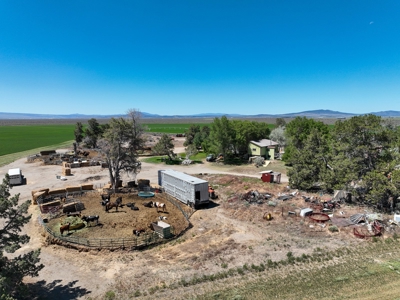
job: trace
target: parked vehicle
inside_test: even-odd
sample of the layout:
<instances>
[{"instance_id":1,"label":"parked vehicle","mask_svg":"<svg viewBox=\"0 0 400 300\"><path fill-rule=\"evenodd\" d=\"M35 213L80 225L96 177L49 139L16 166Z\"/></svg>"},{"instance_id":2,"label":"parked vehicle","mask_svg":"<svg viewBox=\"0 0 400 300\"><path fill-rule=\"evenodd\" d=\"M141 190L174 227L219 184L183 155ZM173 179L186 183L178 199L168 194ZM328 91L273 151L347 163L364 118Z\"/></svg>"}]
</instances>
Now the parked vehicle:
<instances>
[{"instance_id":1,"label":"parked vehicle","mask_svg":"<svg viewBox=\"0 0 400 300\"><path fill-rule=\"evenodd\" d=\"M9 169L8 174L10 179L9 183L11 184L9 185L19 185L23 183L23 178L22 173L20 168L15 168L13 169Z\"/></svg>"},{"instance_id":2,"label":"parked vehicle","mask_svg":"<svg viewBox=\"0 0 400 300\"><path fill-rule=\"evenodd\" d=\"M216 158L214 154L210 154L206 157L206 161L210 162L215 161Z\"/></svg>"}]
</instances>

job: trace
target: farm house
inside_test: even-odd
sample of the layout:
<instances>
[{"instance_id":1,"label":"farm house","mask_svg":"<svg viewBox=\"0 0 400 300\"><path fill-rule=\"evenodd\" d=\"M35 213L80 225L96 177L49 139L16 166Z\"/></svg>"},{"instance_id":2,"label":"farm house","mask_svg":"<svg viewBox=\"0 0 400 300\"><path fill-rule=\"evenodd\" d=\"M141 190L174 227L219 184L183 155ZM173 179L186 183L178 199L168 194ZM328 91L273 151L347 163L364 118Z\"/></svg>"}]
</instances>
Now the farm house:
<instances>
[{"instance_id":1,"label":"farm house","mask_svg":"<svg viewBox=\"0 0 400 300\"><path fill-rule=\"evenodd\" d=\"M172 170L158 170L158 184L163 187L166 193L176 198L180 201L190 206L195 207L205 204L209 204L208 182L204 180L194 177L184 173Z\"/></svg>"},{"instance_id":2,"label":"farm house","mask_svg":"<svg viewBox=\"0 0 400 300\"><path fill-rule=\"evenodd\" d=\"M270 160L274 160L275 158L275 154L280 152L278 148L279 144L271 140L267 139L263 139L259 141L250 141L249 145L248 146L248 154L251 156L260 156Z\"/></svg>"}]
</instances>

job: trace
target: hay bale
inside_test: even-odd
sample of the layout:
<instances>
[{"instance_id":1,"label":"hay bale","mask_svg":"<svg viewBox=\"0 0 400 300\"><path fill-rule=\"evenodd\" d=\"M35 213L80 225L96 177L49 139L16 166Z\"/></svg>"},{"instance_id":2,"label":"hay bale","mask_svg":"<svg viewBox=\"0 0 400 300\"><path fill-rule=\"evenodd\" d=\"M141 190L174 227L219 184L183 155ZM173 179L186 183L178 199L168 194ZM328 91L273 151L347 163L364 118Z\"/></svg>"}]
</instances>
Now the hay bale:
<instances>
[{"instance_id":1,"label":"hay bale","mask_svg":"<svg viewBox=\"0 0 400 300\"><path fill-rule=\"evenodd\" d=\"M65 188L65 189L68 193L73 192L81 191L81 186L69 186Z\"/></svg>"},{"instance_id":2,"label":"hay bale","mask_svg":"<svg viewBox=\"0 0 400 300\"><path fill-rule=\"evenodd\" d=\"M81 185L81 189L84 190L93 190L94 188L93 189L93 184L83 184L85 185Z\"/></svg>"},{"instance_id":3,"label":"hay bale","mask_svg":"<svg viewBox=\"0 0 400 300\"><path fill-rule=\"evenodd\" d=\"M88 161L82 161L80 165L82 167L89 167L90 166L90 162Z\"/></svg>"},{"instance_id":4,"label":"hay bale","mask_svg":"<svg viewBox=\"0 0 400 300\"><path fill-rule=\"evenodd\" d=\"M52 154L56 154L56 151L54 150L43 150L45 151L40 151L40 155L43 156L51 155Z\"/></svg>"},{"instance_id":5,"label":"hay bale","mask_svg":"<svg viewBox=\"0 0 400 300\"><path fill-rule=\"evenodd\" d=\"M140 190L142 190L148 187L150 187L150 180L146 179L141 179L137 180L138 182L138 186Z\"/></svg>"},{"instance_id":6,"label":"hay bale","mask_svg":"<svg viewBox=\"0 0 400 300\"><path fill-rule=\"evenodd\" d=\"M63 168L62 173L63 176L71 176L71 169L69 168Z\"/></svg>"},{"instance_id":7,"label":"hay bale","mask_svg":"<svg viewBox=\"0 0 400 300\"><path fill-rule=\"evenodd\" d=\"M47 188L41 188L43 189L33 190L31 192L32 197L33 197L35 193L39 192L43 192L44 190L45 194L46 195L47 195L49 191L49 189Z\"/></svg>"},{"instance_id":8,"label":"hay bale","mask_svg":"<svg viewBox=\"0 0 400 300\"><path fill-rule=\"evenodd\" d=\"M47 191L40 191L35 193L34 193L32 197L32 203L33 205L37 205L38 204L37 201L38 198L43 196L43 197L47 195Z\"/></svg>"},{"instance_id":9,"label":"hay bale","mask_svg":"<svg viewBox=\"0 0 400 300\"><path fill-rule=\"evenodd\" d=\"M56 200L54 201L49 202L42 204L41 203L41 207L46 207L55 206L59 206L61 205L61 201L60 200Z\"/></svg>"},{"instance_id":10,"label":"hay bale","mask_svg":"<svg viewBox=\"0 0 400 300\"><path fill-rule=\"evenodd\" d=\"M62 189L62 188L60 189L51 190L48 192L48 196L49 195L65 194L66 193L66 189Z\"/></svg>"},{"instance_id":11,"label":"hay bale","mask_svg":"<svg viewBox=\"0 0 400 300\"><path fill-rule=\"evenodd\" d=\"M136 185L135 181L128 181L127 183L127 187L133 188L131 187L136 187Z\"/></svg>"},{"instance_id":12,"label":"hay bale","mask_svg":"<svg viewBox=\"0 0 400 300\"><path fill-rule=\"evenodd\" d=\"M146 179L138 179L138 185L143 185L150 186L150 180Z\"/></svg>"},{"instance_id":13,"label":"hay bale","mask_svg":"<svg viewBox=\"0 0 400 300\"><path fill-rule=\"evenodd\" d=\"M63 207L63 213L74 212L80 211L77 208L77 202L72 202L70 203L64 204Z\"/></svg>"},{"instance_id":14,"label":"hay bale","mask_svg":"<svg viewBox=\"0 0 400 300\"><path fill-rule=\"evenodd\" d=\"M80 162L72 162L71 164L70 162L70 167L73 168L78 168L82 165L81 164Z\"/></svg>"}]
</instances>

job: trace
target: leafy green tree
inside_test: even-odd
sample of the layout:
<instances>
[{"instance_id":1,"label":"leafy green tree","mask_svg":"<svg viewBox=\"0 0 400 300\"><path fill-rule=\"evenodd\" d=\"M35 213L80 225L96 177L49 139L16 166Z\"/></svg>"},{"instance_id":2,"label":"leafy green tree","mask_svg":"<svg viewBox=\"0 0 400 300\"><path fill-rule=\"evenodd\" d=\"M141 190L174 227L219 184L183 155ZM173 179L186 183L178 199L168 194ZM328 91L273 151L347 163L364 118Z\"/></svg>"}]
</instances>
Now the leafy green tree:
<instances>
[{"instance_id":1,"label":"leafy green tree","mask_svg":"<svg viewBox=\"0 0 400 300\"><path fill-rule=\"evenodd\" d=\"M96 118L92 118L88 120L88 127L86 128L85 135L86 135L85 140L84 140L88 147L96 148L97 146L97 142L101 137L103 132L102 129Z\"/></svg>"},{"instance_id":2,"label":"leafy green tree","mask_svg":"<svg viewBox=\"0 0 400 300\"><path fill-rule=\"evenodd\" d=\"M374 203L382 203L383 199L393 196L396 189L389 184L388 175L395 171L400 162L399 153L399 136L396 128L385 126L380 117L373 115L366 115L362 116L357 116L347 120L336 122L332 132L333 150L333 160L332 165L334 172L335 186L351 190L364 200L370 200Z\"/></svg>"},{"instance_id":3,"label":"leafy green tree","mask_svg":"<svg viewBox=\"0 0 400 300\"><path fill-rule=\"evenodd\" d=\"M25 289L23 283L23 277L28 276L34 277L38 276L38 272L44 267L39 261L40 249L28 252L28 253L12 258L5 256L5 252L12 253L21 248L22 245L28 243L30 239L28 235L20 233L23 226L28 223L31 217L30 215L26 215L30 204L29 200L18 206L19 194L11 196L10 191L9 177L7 173L0 187L0 216L1 224L4 224L0 231L0 299L10 299L22 297Z\"/></svg>"},{"instance_id":4,"label":"leafy green tree","mask_svg":"<svg viewBox=\"0 0 400 300\"><path fill-rule=\"evenodd\" d=\"M255 140L255 141L263 139L268 138L269 134L270 134L270 130L267 123L244 120L233 120L231 122L233 129L234 133L234 137L233 142L235 149L236 154L246 154L248 151L248 146L250 141Z\"/></svg>"},{"instance_id":5,"label":"leafy green tree","mask_svg":"<svg viewBox=\"0 0 400 300\"><path fill-rule=\"evenodd\" d=\"M203 142L207 141L209 137L210 133L210 127L207 125L202 126L194 124L192 124L186 132L186 139L184 143L185 148L186 147L193 144L197 148L203 147Z\"/></svg>"},{"instance_id":6,"label":"leafy green tree","mask_svg":"<svg viewBox=\"0 0 400 300\"><path fill-rule=\"evenodd\" d=\"M199 134L200 134L201 130L200 125L196 124L191 124L187 131L185 133L186 138L184 144L185 147L194 143L195 136Z\"/></svg>"},{"instance_id":7,"label":"leafy green tree","mask_svg":"<svg viewBox=\"0 0 400 300\"><path fill-rule=\"evenodd\" d=\"M331 167L329 164L330 158L329 136L320 131L318 128L313 128L308 136L303 142L303 148L301 149L293 148L292 159L292 168L288 171L289 181L289 185L292 187L304 190L308 190L318 186L322 188L329 189L324 180L327 173Z\"/></svg>"},{"instance_id":8,"label":"leafy green tree","mask_svg":"<svg viewBox=\"0 0 400 300\"><path fill-rule=\"evenodd\" d=\"M145 128L142 124L140 119L141 115L139 111L133 110L129 110L126 118L112 118L109 124L110 126L104 134L104 138L99 141L99 146L106 159L108 165L110 181L114 190L117 188L120 177L120 173L123 171L135 175L141 171L141 164L138 160L138 150L143 148L145 141L144 136Z\"/></svg>"},{"instance_id":9,"label":"leafy green tree","mask_svg":"<svg viewBox=\"0 0 400 300\"><path fill-rule=\"evenodd\" d=\"M220 118L214 118L212 125L211 123L210 141L212 144L212 148L217 154L221 153L225 158L228 154L231 155L233 148L233 143L235 136L235 132L233 127L231 123L225 115Z\"/></svg>"},{"instance_id":10,"label":"leafy green tree","mask_svg":"<svg viewBox=\"0 0 400 300\"><path fill-rule=\"evenodd\" d=\"M173 160L174 156L174 145L171 139L167 134L163 134L158 142L153 148L152 150L155 155L167 155L169 159L169 160Z\"/></svg>"},{"instance_id":11,"label":"leafy green tree","mask_svg":"<svg viewBox=\"0 0 400 300\"><path fill-rule=\"evenodd\" d=\"M311 119L304 117L297 117L287 124L285 130L287 145L283 159L290 165L297 160L295 156L305 147L305 144L313 128L317 129L319 131L324 135L329 135L329 129L327 125L322 122Z\"/></svg>"},{"instance_id":12,"label":"leafy green tree","mask_svg":"<svg viewBox=\"0 0 400 300\"><path fill-rule=\"evenodd\" d=\"M77 122L75 128L74 132L75 138L76 143L79 145L83 140L84 135L84 131L83 126L81 122Z\"/></svg>"}]
</instances>

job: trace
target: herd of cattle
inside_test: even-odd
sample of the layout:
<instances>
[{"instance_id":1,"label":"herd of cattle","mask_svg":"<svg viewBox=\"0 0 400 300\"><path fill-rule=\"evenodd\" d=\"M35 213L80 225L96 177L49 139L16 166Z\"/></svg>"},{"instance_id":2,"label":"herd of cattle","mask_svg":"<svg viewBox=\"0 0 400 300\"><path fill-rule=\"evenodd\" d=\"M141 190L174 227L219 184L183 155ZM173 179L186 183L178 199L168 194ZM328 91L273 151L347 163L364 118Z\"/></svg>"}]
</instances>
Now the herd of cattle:
<instances>
[{"instance_id":1,"label":"herd of cattle","mask_svg":"<svg viewBox=\"0 0 400 300\"><path fill-rule=\"evenodd\" d=\"M111 194L102 194L100 203L104 208L107 213L114 207L118 212L118 207L123 207L122 201L122 197L118 197L113 203L111 200ZM166 212L166 204L159 202L150 201L143 203L144 207L152 208L156 208L158 212L163 211L161 212ZM82 216L81 219L83 221L88 225L94 222L98 225L99 223L99 215L89 215L87 216ZM69 222L60 226L60 232L61 236L65 232L69 233L71 225L72 224ZM133 230L133 234L137 236L146 231L145 228L137 228ZM140 210L134 203L127 203L125 205L133 210ZM165 216L159 216L158 219L161 220L165 220L168 218ZM149 227L153 229L151 225Z\"/></svg>"}]
</instances>

